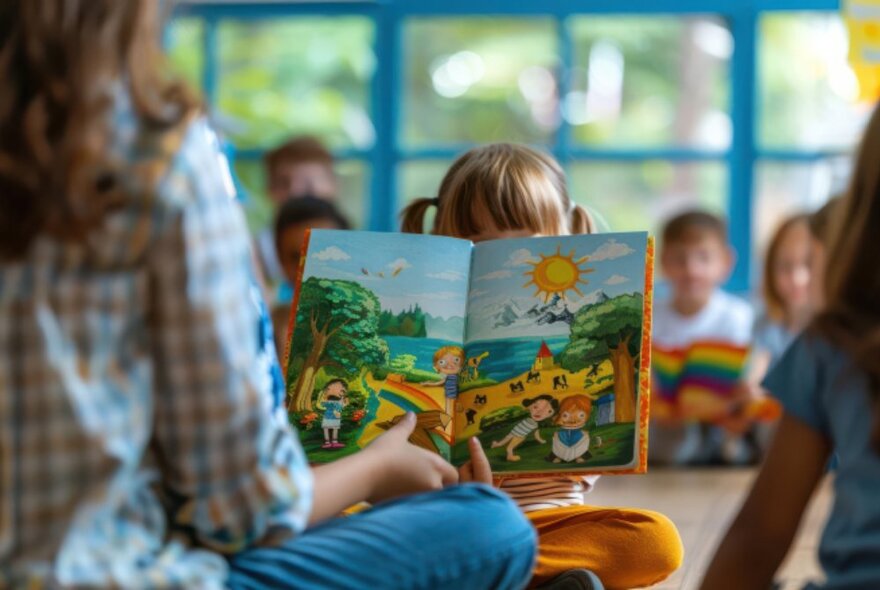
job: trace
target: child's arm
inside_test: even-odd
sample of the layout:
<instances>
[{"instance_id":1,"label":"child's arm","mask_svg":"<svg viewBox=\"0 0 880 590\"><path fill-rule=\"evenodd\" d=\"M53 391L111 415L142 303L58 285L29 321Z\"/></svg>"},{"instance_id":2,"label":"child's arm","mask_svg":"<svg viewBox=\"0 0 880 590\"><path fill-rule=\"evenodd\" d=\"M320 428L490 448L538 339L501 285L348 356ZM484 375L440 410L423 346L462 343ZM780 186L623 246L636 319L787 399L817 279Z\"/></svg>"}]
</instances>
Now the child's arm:
<instances>
[{"instance_id":1,"label":"child's arm","mask_svg":"<svg viewBox=\"0 0 880 590\"><path fill-rule=\"evenodd\" d=\"M409 412L406 417L362 451L337 461L313 469L314 481L313 506L309 521L309 526L339 514L343 509L363 501L376 503L404 495L438 489L458 481L458 473L455 468L438 455L410 444L408 440L416 425L415 415Z\"/></svg>"},{"instance_id":2,"label":"child's arm","mask_svg":"<svg viewBox=\"0 0 880 590\"><path fill-rule=\"evenodd\" d=\"M826 438L816 430L794 417L784 414L766 459L748 497L717 551L700 588L708 590L738 590L744 588L768 588L793 539L808 501L822 476L830 453L830 447Z\"/></svg>"},{"instance_id":3,"label":"child's arm","mask_svg":"<svg viewBox=\"0 0 880 590\"><path fill-rule=\"evenodd\" d=\"M437 381L426 382L422 382L421 385L424 386L441 386L445 384L447 375L442 375L442 378Z\"/></svg>"}]
</instances>

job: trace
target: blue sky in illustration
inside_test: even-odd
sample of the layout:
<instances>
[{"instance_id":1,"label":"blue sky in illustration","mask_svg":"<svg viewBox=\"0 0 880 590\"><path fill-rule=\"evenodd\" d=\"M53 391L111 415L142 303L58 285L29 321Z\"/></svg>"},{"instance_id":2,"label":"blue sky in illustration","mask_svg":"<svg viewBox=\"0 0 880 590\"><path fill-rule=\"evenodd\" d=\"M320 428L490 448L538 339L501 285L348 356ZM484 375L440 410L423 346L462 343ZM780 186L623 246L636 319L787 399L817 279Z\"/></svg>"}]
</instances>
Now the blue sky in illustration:
<instances>
[{"instance_id":1,"label":"blue sky in illustration","mask_svg":"<svg viewBox=\"0 0 880 590\"><path fill-rule=\"evenodd\" d=\"M468 288L467 277L472 245L467 241L435 236L349 231L315 230L311 236L304 278L315 276L333 279L353 280L374 292L380 299L383 309L399 312L417 302L427 312L436 317L447 318L464 316Z\"/></svg>"},{"instance_id":2,"label":"blue sky in illustration","mask_svg":"<svg viewBox=\"0 0 880 590\"><path fill-rule=\"evenodd\" d=\"M576 236L520 239L486 242L478 245L474 256L471 300L475 302L500 296L520 298L534 296L535 286L523 287L530 279L525 273L534 267L528 261L538 261L540 254L548 256L556 253L557 246L562 245L561 254L566 256L574 249L574 260L589 255L589 260L579 266L595 269L583 277L589 282L578 287L585 296L600 290L610 297L626 293L643 292L644 286L645 252L647 239L647 233L614 233ZM571 291L567 297L576 302L580 297Z\"/></svg>"}]
</instances>

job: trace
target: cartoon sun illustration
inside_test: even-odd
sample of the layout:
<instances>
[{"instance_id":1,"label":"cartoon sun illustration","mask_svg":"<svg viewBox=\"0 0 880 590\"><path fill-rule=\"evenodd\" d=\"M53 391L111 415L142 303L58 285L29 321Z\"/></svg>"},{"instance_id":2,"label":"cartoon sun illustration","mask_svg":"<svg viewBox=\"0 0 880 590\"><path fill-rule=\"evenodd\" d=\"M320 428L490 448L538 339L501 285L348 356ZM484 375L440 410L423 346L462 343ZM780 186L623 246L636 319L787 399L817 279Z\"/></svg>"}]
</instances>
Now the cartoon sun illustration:
<instances>
[{"instance_id":1,"label":"cartoon sun illustration","mask_svg":"<svg viewBox=\"0 0 880 590\"><path fill-rule=\"evenodd\" d=\"M595 269L579 266L589 260L588 255L575 260L575 251L573 250L567 255L561 254L561 246L557 246L556 253L549 256L541 254L539 261L529 262L534 268L523 274L532 278L523 287L534 285L536 288L535 297L543 296L545 303L549 301L552 295L558 294L565 300L567 291L573 291L582 296L577 284L588 284L583 275L591 273Z\"/></svg>"}]
</instances>

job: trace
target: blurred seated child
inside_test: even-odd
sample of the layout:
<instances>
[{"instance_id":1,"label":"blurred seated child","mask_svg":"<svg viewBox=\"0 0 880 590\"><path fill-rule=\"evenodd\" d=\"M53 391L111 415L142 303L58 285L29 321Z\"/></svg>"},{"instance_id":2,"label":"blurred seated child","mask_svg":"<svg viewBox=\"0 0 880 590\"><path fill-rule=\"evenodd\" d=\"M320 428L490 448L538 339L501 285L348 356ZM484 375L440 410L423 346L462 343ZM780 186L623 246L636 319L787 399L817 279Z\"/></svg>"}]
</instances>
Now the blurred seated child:
<instances>
[{"instance_id":1,"label":"blurred seated child","mask_svg":"<svg viewBox=\"0 0 880 590\"><path fill-rule=\"evenodd\" d=\"M671 358L686 354L696 346L727 346L745 349L750 344L754 313L746 302L721 290L733 267L734 255L728 244L726 223L715 215L701 211L690 211L672 218L663 229L660 261L663 273L671 286L671 296L654 304L653 338L656 373L658 358L664 354ZM717 426L690 421L687 415L682 415L677 402L664 403L656 388L654 393L649 451L650 461L678 465L736 461L739 457L723 455L738 453L738 448L728 452L724 432ZM655 377L655 385L662 381Z\"/></svg>"},{"instance_id":2,"label":"blurred seated child","mask_svg":"<svg viewBox=\"0 0 880 590\"><path fill-rule=\"evenodd\" d=\"M812 317L811 287L812 255L812 242L807 215L799 214L786 219L779 227L770 242L764 263L762 292L764 301L764 309L755 322L749 371L746 378L753 383L760 383L767 371L782 355Z\"/></svg>"},{"instance_id":3,"label":"blurred seated child","mask_svg":"<svg viewBox=\"0 0 880 590\"><path fill-rule=\"evenodd\" d=\"M337 199L339 189L334 170L334 159L329 150L316 138L309 136L294 137L267 153L264 158L267 192L273 207L275 218L285 202L309 196L333 202ZM269 283L274 284L283 279L283 270L277 257L271 228L267 228L257 238L262 266Z\"/></svg>"},{"instance_id":4,"label":"blurred seated child","mask_svg":"<svg viewBox=\"0 0 880 590\"><path fill-rule=\"evenodd\" d=\"M812 317L813 306L811 285L813 245L809 222L810 216L806 214L797 214L784 220L771 238L764 262L762 287L763 309L756 320L753 332L751 349L742 381L737 387L734 396L740 403L733 417L725 423L729 429L744 433L756 460L769 446L774 425L754 425L742 409L751 401L765 399L765 393L760 384L767 372L783 354Z\"/></svg>"},{"instance_id":5,"label":"blurred seated child","mask_svg":"<svg viewBox=\"0 0 880 590\"><path fill-rule=\"evenodd\" d=\"M288 200L282 204L275 221L274 232L274 245L283 273L283 281L271 313L278 353L283 356L286 344L288 320L293 299L302 250L308 229L351 229L347 220L330 201L311 196Z\"/></svg>"},{"instance_id":6,"label":"blurred seated child","mask_svg":"<svg viewBox=\"0 0 880 590\"><path fill-rule=\"evenodd\" d=\"M768 589L794 538L814 491L824 475L832 449L840 460L834 480L834 501L817 552L824 574L824 582L805 586L811 589L880 589L880 455L880 286L876 250L877 235L880 230L880 111L875 111L868 126L853 174L850 190L840 205L832 205L830 234L822 245L830 260L822 280L825 302L809 326L771 370L763 385L783 402L784 412L768 455L746 501L718 549L700 588L709 590Z\"/></svg>"}]
</instances>

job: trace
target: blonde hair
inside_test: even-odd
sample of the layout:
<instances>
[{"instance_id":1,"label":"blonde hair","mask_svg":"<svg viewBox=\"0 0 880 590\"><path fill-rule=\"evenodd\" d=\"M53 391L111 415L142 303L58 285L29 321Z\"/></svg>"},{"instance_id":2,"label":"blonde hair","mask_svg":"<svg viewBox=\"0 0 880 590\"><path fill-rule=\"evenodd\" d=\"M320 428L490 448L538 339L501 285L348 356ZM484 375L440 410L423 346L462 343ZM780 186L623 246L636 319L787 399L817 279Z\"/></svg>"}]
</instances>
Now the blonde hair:
<instances>
[{"instance_id":1,"label":"blonde hair","mask_svg":"<svg viewBox=\"0 0 880 590\"><path fill-rule=\"evenodd\" d=\"M570 199L564 172L556 160L542 152L520 144L496 143L471 149L455 161L442 180L437 198L422 198L414 200L402 213L402 231L408 233L423 233L426 212L434 205L438 210L430 233L456 237L471 237L487 229L510 230L526 230L545 235L554 235L591 233L595 232L595 223L589 213Z\"/></svg>"},{"instance_id":2,"label":"blonde hair","mask_svg":"<svg viewBox=\"0 0 880 590\"><path fill-rule=\"evenodd\" d=\"M810 216L806 214L797 214L783 221L774 234L769 244L765 258L762 281L762 292L768 316L775 321L780 322L785 320L786 305L776 285L775 276L775 267L780 248L786 235L800 224L809 230L809 222Z\"/></svg>"},{"instance_id":3,"label":"blonde hair","mask_svg":"<svg viewBox=\"0 0 880 590\"><path fill-rule=\"evenodd\" d=\"M880 110L875 109L862 140L849 188L845 196L829 215L826 247L828 251L824 288L826 305L813 322L811 331L826 339L848 355L856 367L865 373L874 407L874 418L871 439L874 450L880 453L880 282L874 245L880 228L880 167L877 162L880 155Z\"/></svg>"},{"instance_id":4,"label":"blonde hair","mask_svg":"<svg viewBox=\"0 0 880 590\"><path fill-rule=\"evenodd\" d=\"M445 355L450 354L459 357L463 362L465 359L465 354L462 347L450 345L451 346L443 346L436 351L433 357L433 363L434 367Z\"/></svg>"}]
</instances>

